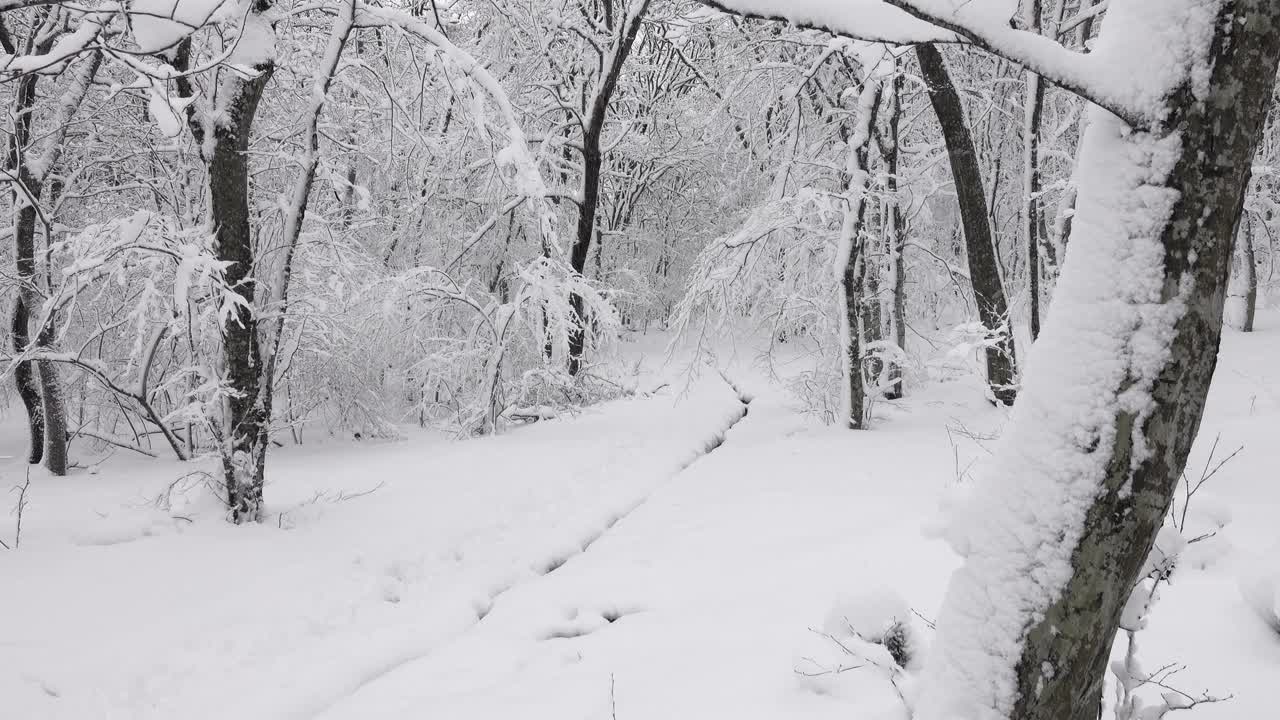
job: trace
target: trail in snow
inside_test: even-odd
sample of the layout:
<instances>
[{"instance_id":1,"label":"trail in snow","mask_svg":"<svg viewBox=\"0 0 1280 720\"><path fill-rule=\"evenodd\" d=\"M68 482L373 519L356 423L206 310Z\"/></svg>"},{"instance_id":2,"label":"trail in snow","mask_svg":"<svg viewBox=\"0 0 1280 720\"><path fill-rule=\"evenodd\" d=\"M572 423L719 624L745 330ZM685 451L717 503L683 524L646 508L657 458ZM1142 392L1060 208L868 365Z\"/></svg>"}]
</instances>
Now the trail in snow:
<instances>
[{"instance_id":1,"label":"trail in snow","mask_svg":"<svg viewBox=\"0 0 1280 720\"><path fill-rule=\"evenodd\" d=\"M586 409L578 415L475 441L448 443L422 438L402 443L325 445L284 449L273 456L267 499L283 526L229 527L215 499L195 489L162 508L151 501L190 465L118 457L94 475L35 479L24 520L21 552L0 553L0 576L18 579L22 592L0 594L0 617L25 618L22 623L0 622L0 693L13 717L77 720L88 717L212 720L230 716L268 720L311 716L362 685L471 630L513 587L535 580L580 554L663 483L713 446L743 411L733 392L712 376L696 383L683 394L636 397ZM8 517L0 517L0 537L12 535ZM373 487L378 491L349 500L332 500Z\"/></svg>"},{"instance_id":2,"label":"trail in snow","mask_svg":"<svg viewBox=\"0 0 1280 720\"><path fill-rule=\"evenodd\" d=\"M732 377L700 379L680 397L635 398L482 441L289 448L274 455L269 499L293 529L226 527L216 505L188 496L181 508L159 508L149 501L190 466L115 458L95 475L35 479L20 551L0 553L0 577L11 578L16 591L0 594L0 689L7 717L58 720L111 717L145 720L447 718L451 720L660 720L731 717L737 720L903 720L902 702L882 674L862 668L815 677L795 672L850 661L815 631L845 601L888 589L931 618L956 557L922 533L941 497L983 475L986 439L998 435L1008 416L985 403L980 379L947 375L895 402L877 403L875 429L861 434L823 426L801 414L772 381L735 370ZM1189 523L1220 531L1178 570L1141 642L1145 664L1186 663L1181 686L1236 698L1196 710L1206 720L1267 715L1280 641L1239 592L1245 576L1264 617L1280 596L1280 556L1274 520L1280 502L1274 429L1280 421L1275 365L1280 343L1273 320L1254 336L1228 334L1193 465L1204 466L1209 443L1246 448L1196 500ZM346 502L313 501L317 492L359 491L386 482L381 490ZM11 518L0 516L0 538L12 533Z\"/></svg>"},{"instance_id":3,"label":"trail in snow","mask_svg":"<svg viewBox=\"0 0 1280 720\"><path fill-rule=\"evenodd\" d=\"M750 720L794 715L822 719L848 716L849 696L840 693L821 698L810 689L796 687L795 654L820 655L809 627L819 626L833 602L867 583L900 588L927 613L953 561L939 544L920 552L919 520L906 511L940 490L957 455L947 440L946 417L960 413L972 427L987 431L1003 417L984 405L980 384L915 399L917 415L898 412L888 432L912 444L905 455L877 433L854 434L819 425L795 413L789 400L761 378L748 383L725 377L743 405L743 416L726 431L723 442L660 487L592 548L549 576L533 579L506 595L483 625L354 693L321 716L323 720L372 720L422 716L472 720L517 716L530 720L581 718L633 718L733 717ZM896 694L871 673L854 686L862 707L895 706ZM981 449L967 446L958 451L963 461Z\"/></svg>"},{"instance_id":4,"label":"trail in snow","mask_svg":"<svg viewBox=\"0 0 1280 720\"><path fill-rule=\"evenodd\" d=\"M336 703L320 720L397 720L414 717L484 720L519 716L522 720L669 720L681 718L844 720L901 720L907 715L897 691L883 673L845 654L819 632L832 612L887 590L926 617L933 617L956 556L923 532L941 496L981 475L989 458L985 439L998 435L1008 415L984 403L982 383L966 378L916 391L900 402L878 404L875 430L859 433L820 426L798 414L781 392L766 381L745 385L733 377L740 400L750 399L743 387L758 391L746 418L734 423L723 444L659 487L585 553L507 593L482 625ZM1196 710L1209 720L1265 713L1267 676L1280 666L1280 646L1245 608L1227 561L1207 558L1197 567L1188 566L1169 589L1141 646L1148 663L1184 662L1191 666L1182 687L1237 695L1234 701ZM1236 493L1241 523L1228 525L1222 536L1274 544L1274 490L1266 481L1267 445L1252 441L1260 455L1237 462L1211 493ZM1224 430L1224 446L1266 433L1280 406L1256 401L1230 380L1217 386L1205 434ZM1232 337L1224 351L1222 378L1264 352L1241 354L1230 346L1256 340ZM931 635L920 625L919 660L926 656ZM813 676L812 671L839 666L848 670ZM1207 496L1197 500L1207 512L1214 505Z\"/></svg>"},{"instance_id":5,"label":"trail in snow","mask_svg":"<svg viewBox=\"0 0 1280 720\"><path fill-rule=\"evenodd\" d=\"M541 570L532 577L494 589L483 607L478 608L475 621L454 635L450 642L482 626L499 600L514 590L528 583L550 575L566 565L571 560L587 552L590 547L624 521L645 503L664 484L654 488L622 514L613 514L603 520L603 529L581 539L581 545L572 552L549 555L540 564ZM428 657L442 646L439 642L433 642L406 653L400 653L325 699L300 711L295 716L301 718L321 717L332 708L378 680L403 667ZM741 406L740 412L730 416L723 427L711 434L704 444L704 449L686 460L666 483L677 481L681 475L696 463L722 447L729 432L748 415L752 397L743 391L726 376L720 375L732 390ZM621 613L605 620L611 623L620 618ZM551 637L576 637L574 634L551 635Z\"/></svg>"}]
</instances>

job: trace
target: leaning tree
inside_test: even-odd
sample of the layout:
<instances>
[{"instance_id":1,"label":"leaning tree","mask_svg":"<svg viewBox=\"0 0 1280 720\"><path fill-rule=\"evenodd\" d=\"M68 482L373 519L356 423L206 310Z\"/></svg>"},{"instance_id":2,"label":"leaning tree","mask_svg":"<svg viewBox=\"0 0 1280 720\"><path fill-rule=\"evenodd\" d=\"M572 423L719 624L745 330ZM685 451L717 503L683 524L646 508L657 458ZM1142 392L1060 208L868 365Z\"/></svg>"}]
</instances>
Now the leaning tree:
<instances>
[{"instance_id":1,"label":"leaning tree","mask_svg":"<svg viewBox=\"0 0 1280 720\"><path fill-rule=\"evenodd\" d=\"M1266 0L1116 0L1109 4L1100 35L1086 53L1009 23L1016 4L999 0L853 0L838 4L809 0L725 0L709 3L746 14L778 18L840 34L892 42L965 41L1023 66L1030 72L1094 103L1078 159L1076 209L1066 262L1045 326L1030 355L1022 391L991 471L947 534L965 561L950 581L916 718L1092 720L1099 714L1108 654L1126 604L1165 516L1200 423L1217 356L1233 241L1280 60L1280 5Z\"/></svg>"}]
</instances>

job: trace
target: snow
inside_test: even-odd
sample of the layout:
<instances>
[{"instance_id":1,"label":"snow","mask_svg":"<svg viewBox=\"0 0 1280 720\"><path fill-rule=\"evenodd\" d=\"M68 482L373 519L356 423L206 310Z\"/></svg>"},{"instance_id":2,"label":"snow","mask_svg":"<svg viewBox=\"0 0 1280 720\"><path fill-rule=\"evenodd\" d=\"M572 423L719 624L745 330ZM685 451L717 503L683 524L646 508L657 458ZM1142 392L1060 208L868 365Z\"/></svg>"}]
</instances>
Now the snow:
<instances>
[{"instance_id":1,"label":"snow","mask_svg":"<svg viewBox=\"0 0 1280 720\"><path fill-rule=\"evenodd\" d=\"M736 13L766 17L781 17L797 25L826 29L867 40L884 40L904 43L954 40L954 34L911 16L906 11L889 5L881 0L774 0L715 0L709 4ZM995 0L1002 5L1007 5L1006 0ZM976 0L989 3L991 0Z\"/></svg>"},{"instance_id":2,"label":"snow","mask_svg":"<svg viewBox=\"0 0 1280 720\"><path fill-rule=\"evenodd\" d=\"M967 562L954 578L939 623L939 642L925 682L922 718L962 716L982 720L1004 717L1016 696L1015 667L1026 626L1055 600L1071 574L1070 562L1087 510L1101 487L1113 444L1116 412L1130 412L1140 419L1150 408L1150 389L1163 362L1182 303L1162 299L1163 251L1158 234L1178 193L1148 184L1165 176L1177 151L1176 138L1156 140L1129 133L1118 118L1096 108L1081 150L1077 223L1071 240L1071 262L1064 267L1045 330L1027 360L1024 386L993 464L968 503L960 508L945 536ZM1134 461L1143 456L1139 438Z\"/></svg>"},{"instance_id":3,"label":"snow","mask_svg":"<svg viewBox=\"0 0 1280 720\"><path fill-rule=\"evenodd\" d=\"M271 20L263 14L256 12L248 12L244 17L234 48L227 59L228 63L243 68L246 72L253 73L255 68L274 61L276 54L276 33Z\"/></svg>"},{"instance_id":4,"label":"snow","mask_svg":"<svg viewBox=\"0 0 1280 720\"><path fill-rule=\"evenodd\" d=\"M610 403L567 419L541 421L499 437L450 443L417 432L401 443L339 441L274 450L269 471L269 524L229 527L197 476L179 482L165 503L156 499L191 466L119 455L62 480L33 473L20 548L0 553L0 571L14 590L0 594L0 622L0 688L9 718L402 718L406 717L666 720L687 717L901 720L906 716L875 636L904 614L924 656L935 637L920 617L934 619L956 556L921 532L939 498L993 469L980 437L1001 432L1009 417L986 402L978 377L938 378L897 403L877 403L875 430L860 434L821 425L799 413L780 387L739 360L725 370L738 391L707 371L686 392L678 376L647 377L642 387L673 381L662 393ZM1280 504L1274 430L1280 423L1280 317L1263 313L1255 335L1228 334L1192 467L1202 466L1215 436L1223 448L1246 447L1193 501L1187 524L1217 525L1225 550L1214 563L1177 568L1141 634L1144 665L1189 664L1177 685L1236 697L1195 711L1204 720L1269 716L1280 641L1251 603L1253 584L1274 591L1280 568L1275 513ZM0 454L18 456L26 446L15 405L0 430ZM2 469L4 486L23 482L23 465L12 460ZM912 670L898 681L909 700L924 687ZM660 337L630 349L656 358ZM13 537L13 516L0 517L0 540ZM838 632L847 621L861 638ZM848 655L826 633L861 655ZM808 676L816 667L843 671Z\"/></svg>"},{"instance_id":5,"label":"snow","mask_svg":"<svg viewBox=\"0 0 1280 720\"><path fill-rule=\"evenodd\" d=\"M1208 75L1207 50L1219 3L1213 0L1119 0L1109 3L1105 24L1123 31L1104 33L1089 54L1072 51L1046 36L1012 27L1011 20L1019 7L1016 0L705 0L710 4L736 12L775 17L859 39L896 43L956 40L959 34L1103 106L1135 124L1157 123L1163 118L1164 102L1172 90L1190 76L1199 97L1207 89Z\"/></svg>"},{"instance_id":6,"label":"snow","mask_svg":"<svg viewBox=\"0 0 1280 720\"><path fill-rule=\"evenodd\" d=\"M1071 576L1071 559L1083 531L1085 515L1104 485L1116 438L1117 416L1128 415L1139 429L1154 406L1150 392L1167 357L1190 277L1171 294L1167 292L1161 235L1179 195L1166 181L1182 151L1179 136L1139 132L1111 113L1094 106L1082 144L1075 186L1079 188L1070 262L1064 266L1045 331L1032 350L1023 372L1026 380L992 466L968 503L960 508L945 536L966 561L953 578L939 618L938 641L925 677L918 717L928 720L962 717L977 720L1006 719L1018 696L1016 668L1027 630L1057 601ZM1159 117L1162 92L1192 77L1203 56L1189 49L1205 43L1203 8L1192 2L1153 3L1135 0L1109 14L1097 54L1115 63L1113 75L1152 85L1125 96L1120 104L1147 117ZM1140 434L1132 439L1131 467L1146 461L1148 451ZM1139 600L1124 617L1133 626L1143 608Z\"/></svg>"},{"instance_id":7,"label":"snow","mask_svg":"<svg viewBox=\"0 0 1280 720\"><path fill-rule=\"evenodd\" d=\"M233 4L225 0L129 0L127 11L134 41L141 53L154 53L169 49L195 30L209 22L224 5Z\"/></svg>"},{"instance_id":8,"label":"snow","mask_svg":"<svg viewBox=\"0 0 1280 720\"><path fill-rule=\"evenodd\" d=\"M149 114L156 124L162 135L168 138L173 138L180 134L183 128L182 121L172 103L163 84L153 81L150 85L148 105ZM191 102L195 98L186 98L185 103Z\"/></svg>"},{"instance_id":9,"label":"snow","mask_svg":"<svg viewBox=\"0 0 1280 720\"><path fill-rule=\"evenodd\" d=\"M695 386L673 417L671 396L632 401L586 413L572 421L534 426L501 438L464 444L384 445L360 453L341 445L297 458L282 450L270 477L271 523L242 532L228 525L198 482L166 503L154 500L187 469L167 462L122 469L118 475L34 478L19 551L0 557L5 577L25 577L24 592L0 600L7 617L47 618L57 624L57 638L43 621L4 626L0 638L0 669L0 693L40 717L223 717L236 706L251 717L275 717L317 708L333 695L471 625L501 591L536 576L558 560L575 554L704 448L741 413L741 403L717 377ZM221 698L228 685L245 689L240 697ZM61 607L56 615L43 612L50 602ZM561 450L573 438L571 454Z\"/></svg>"}]
</instances>

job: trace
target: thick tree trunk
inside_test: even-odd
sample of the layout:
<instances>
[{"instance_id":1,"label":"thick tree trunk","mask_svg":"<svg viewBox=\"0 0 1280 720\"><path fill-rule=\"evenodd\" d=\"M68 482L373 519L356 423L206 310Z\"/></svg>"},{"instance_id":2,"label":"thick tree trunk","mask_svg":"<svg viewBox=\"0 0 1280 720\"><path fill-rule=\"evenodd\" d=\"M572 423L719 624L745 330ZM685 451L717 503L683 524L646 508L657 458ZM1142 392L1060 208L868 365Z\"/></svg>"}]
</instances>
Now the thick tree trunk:
<instances>
[{"instance_id":1,"label":"thick tree trunk","mask_svg":"<svg viewBox=\"0 0 1280 720\"><path fill-rule=\"evenodd\" d=\"M32 172L26 155L31 149L31 133L37 96L36 92L39 75L29 73L18 80L14 101L14 131L10 137L9 164L13 176L14 234L15 262L20 298L12 319L15 351L29 351L32 316L45 322L36 331L35 348L48 349L52 339L52 318L44 319L37 311L42 305L43 294L37 274L35 238L38 215L36 204L40 201L43 183L38 175ZM58 373L52 363L45 361L20 363L15 379L28 414L28 424L31 432L29 457L34 463L42 460L53 475L65 475L68 468L68 441L64 403ZM50 34L35 51L46 53L55 35Z\"/></svg>"},{"instance_id":2,"label":"thick tree trunk","mask_svg":"<svg viewBox=\"0 0 1280 720\"><path fill-rule=\"evenodd\" d=\"M839 253L836 266L840 281L840 325L843 361L844 421L849 429L863 429L865 425L865 386L862 368L862 345L860 341L860 326L864 296L865 260L862 243L866 211L866 197L870 181L869 148L882 88L882 78L869 77L864 79L858 107L855 131L847 143L852 162L844 202L844 214L839 243Z\"/></svg>"},{"instance_id":3,"label":"thick tree trunk","mask_svg":"<svg viewBox=\"0 0 1280 720\"><path fill-rule=\"evenodd\" d=\"M218 260L229 263L224 273L225 282L242 300L222 330L224 371L232 395L227 399L221 454L230 518L237 523L261 520L265 465L271 409L270 380L262 377L263 357L253 309L255 305L255 261L250 223L248 147L253 120L265 86L274 71L274 64L268 63L253 68L260 74L252 80L236 80L226 101L226 117L213 128L211 156L207 157L212 216L215 227L214 251Z\"/></svg>"},{"instance_id":4,"label":"thick tree trunk","mask_svg":"<svg viewBox=\"0 0 1280 720\"><path fill-rule=\"evenodd\" d=\"M989 332L1002 332L1002 339L986 350L987 379L991 391L997 402L1012 406L1016 395L1015 350L1008 313L1008 306L995 253L984 188L972 137L960 99L940 52L931 44L919 44L915 49L932 105L941 126L952 170L964 233L969 270L980 321Z\"/></svg>"},{"instance_id":5,"label":"thick tree trunk","mask_svg":"<svg viewBox=\"0 0 1280 720\"><path fill-rule=\"evenodd\" d=\"M39 384L35 376L35 363L31 361L24 361L17 364L14 370L16 389L24 405L27 414L29 430L29 452L28 461L31 465L40 463L44 455L44 445L45 429L43 407ZM20 292L12 312L11 325L13 349L15 353L25 352L30 342L29 315L24 297L25 293Z\"/></svg>"},{"instance_id":6,"label":"thick tree trunk","mask_svg":"<svg viewBox=\"0 0 1280 720\"><path fill-rule=\"evenodd\" d=\"M600 78L584 123L582 143L583 179L575 237L570 254L571 269L584 275L594 235L600 197L603 156L601 141L608 110L624 64L632 49L650 0L632 0L639 5L631 12L625 13L612 46L612 52ZM568 372L574 376L580 371L586 342L586 326L589 320L584 317L584 304L581 296L575 293L570 296L570 303L576 319L570 331L569 344ZM612 0L604 6L612 14Z\"/></svg>"},{"instance_id":7,"label":"thick tree trunk","mask_svg":"<svg viewBox=\"0 0 1280 720\"><path fill-rule=\"evenodd\" d=\"M918 717L1032 720L1097 720L1110 652L1125 607L1164 519L1198 430L1217 357L1234 234L1280 59L1280 5L1271 0L1224 0L1201 27L1189 28L1187 54L1196 58L1167 97L1158 125L1134 128L1096 108L1082 148L1079 213L1053 316L1032 353L1030 376L1009 428L958 540L967 557L948 589Z\"/></svg>"},{"instance_id":8,"label":"thick tree trunk","mask_svg":"<svg viewBox=\"0 0 1280 720\"><path fill-rule=\"evenodd\" d=\"M41 407L39 423L43 426L42 438L37 438L34 432L37 421L29 415L29 425L33 430L31 441L33 449L37 442L42 442L44 450L40 455L47 469L54 475L66 475L68 468L68 442L65 407L58 372L52 361L37 361L25 363L29 367L21 381L29 387L33 385L38 387ZM42 307L42 294L36 274L35 244L36 209L24 195L17 198L17 202L25 202L17 210L14 228L18 275L21 285L19 291L25 322L29 325L31 318L27 309ZM42 327L36 329L35 349L47 349L51 346L53 318L45 319L37 314L36 320L44 320ZM25 179L24 185L34 198L40 198L41 184L21 169L18 177ZM29 337L30 329L23 334Z\"/></svg>"},{"instance_id":9,"label":"thick tree trunk","mask_svg":"<svg viewBox=\"0 0 1280 720\"><path fill-rule=\"evenodd\" d=\"M252 68L258 74L250 80L236 76L219 87L221 114L216 123L207 123L192 101L186 108L189 128L197 147L201 147L208 174L211 221L214 227L214 256L227 264L222 280L241 299L222 329L223 371L229 394L224 403L218 440L229 519L238 524L261 520L271 406L270 379L263 387L264 359L254 310L257 306L256 264L250 220L248 146L255 115L265 87L274 72L274 60L265 58ZM186 70L191 60L191 42L188 38L175 47L171 63L176 69ZM256 0L245 23L265 23L260 14L271 9L271 0ZM182 74L175 80L180 96L191 98L196 93L188 75Z\"/></svg>"},{"instance_id":10,"label":"thick tree trunk","mask_svg":"<svg viewBox=\"0 0 1280 720\"><path fill-rule=\"evenodd\" d=\"M45 439L44 464L51 474L61 476L67 474L69 467L69 435L65 401L62 384L56 363L47 360L37 361L36 366L39 376L45 428ZM38 346L44 348L49 347L51 331L47 327L37 339Z\"/></svg>"}]
</instances>

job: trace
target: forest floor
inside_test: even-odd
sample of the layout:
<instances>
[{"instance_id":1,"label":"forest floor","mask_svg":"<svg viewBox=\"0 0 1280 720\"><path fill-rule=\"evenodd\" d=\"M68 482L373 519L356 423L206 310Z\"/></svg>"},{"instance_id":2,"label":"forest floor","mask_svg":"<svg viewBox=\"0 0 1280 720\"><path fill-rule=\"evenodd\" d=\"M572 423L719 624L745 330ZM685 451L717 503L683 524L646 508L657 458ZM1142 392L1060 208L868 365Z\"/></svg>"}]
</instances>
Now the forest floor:
<instances>
[{"instance_id":1,"label":"forest floor","mask_svg":"<svg viewBox=\"0 0 1280 720\"><path fill-rule=\"evenodd\" d=\"M906 718L885 671L846 655L823 632L833 617L863 626L909 610L921 654L956 555L929 534L941 503L979 475L1007 415L986 403L973 377L936 378L900 402L877 404L875 430L858 434L824 425L798 411L783 389L743 362L664 389L485 439L451 443L420 434L398 442L334 442L283 448L270 458L270 522L254 527L226 526L213 495L185 465L120 455L61 479L31 471L18 548L0 553L0 716L17 719L380 718L587 720ZM1187 664L1170 682L1190 692L1234 696L1191 712L1205 720L1271 716L1280 668L1280 638L1249 605L1272 604L1280 566L1280 318L1269 314L1253 336L1228 332L1191 472L1197 478L1216 440L1215 461L1244 446L1191 502L1190 527L1226 527L1190 548L1140 638L1146 668ZM11 458L0 469L5 509L17 502L26 466ZM0 438L0 452L20 456L26 439L11 420ZM17 515L0 512L0 539L13 545Z\"/></svg>"}]
</instances>

